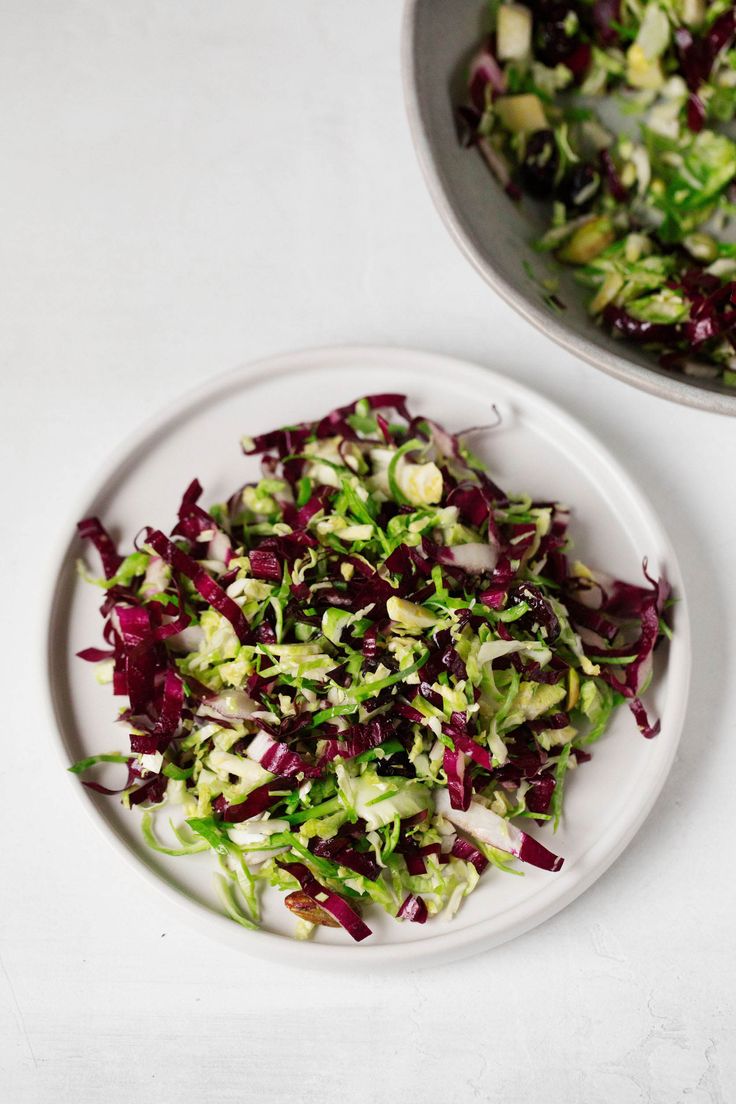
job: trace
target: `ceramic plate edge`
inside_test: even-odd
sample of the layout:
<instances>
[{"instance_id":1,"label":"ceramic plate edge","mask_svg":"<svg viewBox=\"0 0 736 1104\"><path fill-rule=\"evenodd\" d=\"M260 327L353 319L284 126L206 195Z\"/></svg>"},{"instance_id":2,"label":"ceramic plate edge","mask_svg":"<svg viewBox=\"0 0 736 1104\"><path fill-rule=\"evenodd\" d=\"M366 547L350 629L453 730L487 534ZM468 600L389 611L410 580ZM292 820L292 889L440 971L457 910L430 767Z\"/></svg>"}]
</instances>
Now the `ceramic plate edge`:
<instances>
[{"instance_id":1,"label":"ceramic plate edge","mask_svg":"<svg viewBox=\"0 0 736 1104\"><path fill-rule=\"evenodd\" d=\"M689 614L680 568L673 546L653 506L620 462L583 426L558 405L506 375L462 359L420 349L367 344L306 348L259 358L214 376L167 404L124 437L85 486L74 513L52 543L50 582L39 608L43 618L45 707L54 729L57 756L74 791L98 831L138 875L179 908L191 927L248 955L315 969L374 969L402 964L409 968L457 960L507 942L545 922L566 907L608 870L635 836L653 808L673 763L683 726L691 664ZM74 541L75 524L89 502L110 482L120 464L156 429L174 422L200 399L215 394L219 389L281 365L286 370L318 363L368 356L379 362L396 358L408 367L428 361L483 380L486 386L497 377L506 392L514 395L523 411L525 399L565 423L623 482L644 515L654 523L681 594L678 632L688 679L677 688L680 701L677 730L670 738L669 751L647 800L625 834L600 862L570 885L565 893L503 933L484 933L482 920L467 929L445 927L432 938L412 943L338 947L318 944L305 944L271 932L246 933L226 917L202 906L169 884L139 857L79 785L75 776L67 773L68 759L54 699L50 631L54 616L56 591Z\"/></svg>"}]
</instances>

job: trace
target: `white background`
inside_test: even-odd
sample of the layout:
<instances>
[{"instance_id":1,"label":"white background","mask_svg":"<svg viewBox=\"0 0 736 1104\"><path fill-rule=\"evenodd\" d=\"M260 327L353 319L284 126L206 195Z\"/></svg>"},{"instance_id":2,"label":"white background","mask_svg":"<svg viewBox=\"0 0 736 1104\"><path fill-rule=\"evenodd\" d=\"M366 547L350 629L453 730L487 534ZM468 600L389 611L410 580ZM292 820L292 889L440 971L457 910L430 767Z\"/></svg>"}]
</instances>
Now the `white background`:
<instances>
[{"instance_id":1,"label":"white background","mask_svg":"<svg viewBox=\"0 0 736 1104\"><path fill-rule=\"evenodd\" d=\"M605 1104L724 1104L736 1097L734 794L736 771L734 422L666 404L609 380L550 344L496 299L455 249L429 202L411 147L399 84L399 0L0 0L0 250L3 548L2 672L4 696L0 872L0 1098L14 1102L303 1102L362 1101ZM585 896L538 930L485 956L437 969L372 977L320 976L242 958L186 928L181 915L145 887L98 838L61 771L42 705L39 600L52 568L48 553L99 463L138 422L202 380L248 358L311 344L364 341L424 346L493 365L558 401L612 447L656 504L680 554L694 617L693 691L681 751L657 808L623 857Z\"/></svg>"}]
</instances>

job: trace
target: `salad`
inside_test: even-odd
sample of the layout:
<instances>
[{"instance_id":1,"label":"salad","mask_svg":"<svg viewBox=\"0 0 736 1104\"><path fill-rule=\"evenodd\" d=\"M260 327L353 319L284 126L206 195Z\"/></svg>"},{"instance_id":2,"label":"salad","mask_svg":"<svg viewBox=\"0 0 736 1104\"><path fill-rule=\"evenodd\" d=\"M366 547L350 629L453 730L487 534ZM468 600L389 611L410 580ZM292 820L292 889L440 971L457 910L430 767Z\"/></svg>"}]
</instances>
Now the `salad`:
<instances>
[{"instance_id":1,"label":"salad","mask_svg":"<svg viewBox=\"0 0 736 1104\"><path fill-rule=\"evenodd\" d=\"M518 202L523 194L545 203L548 228L534 245L574 270L576 279L588 290L589 313L608 331L654 351L663 366L736 387L736 243L727 240L729 221L736 212L736 6L732 0L532 0L526 3L491 2L491 33L470 65L467 102L459 111L466 142L479 150L510 196ZM553 277L537 280L551 309L564 310Z\"/></svg>"},{"instance_id":2,"label":"salad","mask_svg":"<svg viewBox=\"0 0 736 1104\"><path fill-rule=\"evenodd\" d=\"M473 431L457 435L410 411L403 395L383 394L360 399L317 420L243 439L244 453L261 456L261 478L237 489L227 501L203 510L197 480L185 490L172 533L145 527L124 559L98 518L81 521L78 531L99 553L105 578L84 577L101 588L104 645L78 653L122 702L117 719L130 747L74 764L87 787L142 809L142 833L151 848L174 857L212 850L219 860L218 885L228 915L249 929L259 925L261 889L281 890L302 938L320 924L341 926L357 941L370 935L365 906L378 906L401 921L421 923L441 913L450 918L490 867L508 871L516 861L556 873L564 862L535 836L535 826L558 826L568 777L591 757L590 746L604 734L613 710L625 702L645 738L658 732L641 699L651 677L654 647L668 630L663 618L670 588L644 571L643 586L619 581L568 558L568 507L504 492L467 448ZM125 772L117 790L94 778L98 764L112 762Z\"/></svg>"}]
</instances>

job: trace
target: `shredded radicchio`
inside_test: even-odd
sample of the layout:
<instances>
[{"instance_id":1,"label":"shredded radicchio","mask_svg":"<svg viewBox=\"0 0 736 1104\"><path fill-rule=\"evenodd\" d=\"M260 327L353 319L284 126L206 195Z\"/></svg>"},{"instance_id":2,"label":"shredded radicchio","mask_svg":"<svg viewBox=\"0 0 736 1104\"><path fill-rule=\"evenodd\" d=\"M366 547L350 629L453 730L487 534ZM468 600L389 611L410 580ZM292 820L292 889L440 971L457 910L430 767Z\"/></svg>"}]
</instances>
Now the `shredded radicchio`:
<instances>
[{"instance_id":1,"label":"shredded radicchio","mask_svg":"<svg viewBox=\"0 0 736 1104\"><path fill-rule=\"evenodd\" d=\"M227 911L248 928L258 921L258 887L295 879L308 899L360 941L371 934L359 911L374 901L404 920L422 924L488 876L488 848L546 871L559 872L563 860L513 822L519 815L543 825L561 813L565 771L590 759L589 741L602 733L609 711L624 700L645 738L660 728L643 701L667 612L670 587L644 564L644 581L636 584L572 565L567 554L570 511L547 497L536 500L508 495L467 451L467 442L431 419L412 416L402 395L384 393L341 406L317 420L275 430L243 442L247 455L262 454L262 479L243 485L223 504L205 511L196 478L183 492L173 530L141 529L136 552L124 560L98 518L86 519L78 530L97 550L104 570L103 645L80 650L80 659L100 666L120 702L119 730L127 732L130 748L75 764L78 774L110 760L125 768L124 787L85 778L89 789L143 807L147 842L172 856L212 847L232 884ZM693 276L686 285L698 317L732 309L712 283ZM151 823L155 808L168 802L185 815L171 847L158 842ZM478 68L493 88L493 69Z\"/></svg>"}]
</instances>

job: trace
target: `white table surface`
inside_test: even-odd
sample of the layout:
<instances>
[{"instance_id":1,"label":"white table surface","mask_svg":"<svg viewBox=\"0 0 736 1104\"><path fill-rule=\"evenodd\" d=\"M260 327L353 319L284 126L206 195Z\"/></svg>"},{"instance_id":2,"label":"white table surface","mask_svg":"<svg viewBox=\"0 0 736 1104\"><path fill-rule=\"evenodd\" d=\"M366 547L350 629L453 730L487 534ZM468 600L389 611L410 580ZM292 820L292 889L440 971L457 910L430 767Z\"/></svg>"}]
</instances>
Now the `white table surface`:
<instances>
[{"instance_id":1,"label":"white table surface","mask_svg":"<svg viewBox=\"0 0 736 1104\"><path fill-rule=\"evenodd\" d=\"M2 674L11 707L4 715L0 863L0 1098L9 1102L317 1102L361 1101L607 1104L723 1104L736 1098L734 799L736 764L734 422L663 403L599 375L534 332L494 296L455 249L428 200L409 139L399 78L399 0L3 0L0 4L0 170L3 561ZM43 710L38 598L52 569L47 550L100 461L142 418L203 379L245 360L284 349L338 342L397 343L451 352L505 370L565 406L617 453L656 504L680 554L694 616L695 664L690 708L680 753L657 808L622 858L585 896L539 929L505 947L459 964L391 977L317 976L240 957L188 929L181 914L145 887L96 834L61 772Z\"/></svg>"}]
</instances>

